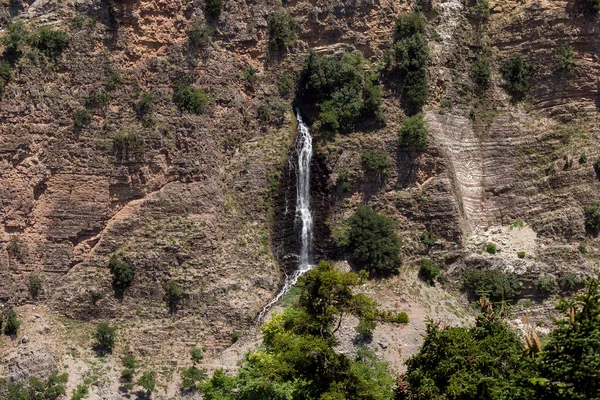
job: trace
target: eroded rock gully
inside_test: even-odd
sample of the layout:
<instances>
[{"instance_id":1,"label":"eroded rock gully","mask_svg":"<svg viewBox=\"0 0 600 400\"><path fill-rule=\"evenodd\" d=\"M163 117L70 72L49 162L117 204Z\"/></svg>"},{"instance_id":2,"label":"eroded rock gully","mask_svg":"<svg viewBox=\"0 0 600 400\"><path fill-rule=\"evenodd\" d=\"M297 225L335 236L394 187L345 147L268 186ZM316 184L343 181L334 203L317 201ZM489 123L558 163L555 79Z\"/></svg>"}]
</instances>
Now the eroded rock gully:
<instances>
[{"instance_id":1,"label":"eroded rock gully","mask_svg":"<svg viewBox=\"0 0 600 400\"><path fill-rule=\"evenodd\" d=\"M111 9L109 2L88 0L19 2L1 0L6 14L31 26L51 24L70 33L70 45L55 62L29 61L20 66L0 99L0 299L4 309L16 305L24 325L16 341L2 337L0 375L41 375L61 364L71 375L70 388L76 386L78 377L93 370L89 336L97 321L107 319L119 326L119 353L127 345L152 368L173 371L188 364L188 350L197 345L208 348L204 366L235 368L237 360L220 358L236 330L242 333L239 350L252 343L256 312L275 294L293 247L293 229L283 215L286 191L294 190L287 173L288 153L295 135L295 120L290 110L281 124L258 122L258 107L275 100L291 104L291 98L279 97L277 83L282 73L298 71L309 47L325 54L358 48L375 64L390 45L395 17L412 6L404 1L287 1L286 6L300 23L299 43L288 57L276 62L267 58L266 25L274 6L255 1L226 1L222 17L209 23L214 32L212 44L202 51L190 52L185 32L194 17L203 13L204 1L125 1L122 8ZM383 324L375 331L376 339L391 344L377 351L397 369L418 347L426 315L452 323L469 323L460 292L451 289L463 269L484 266L514 271L531 287L538 276L567 272L588 275L597 263L598 241L584 234L583 206L600 197L600 185L591 166L598 156L599 57L600 35L598 21L584 16L573 1L489 1L493 12L489 20L474 20L461 0L434 1L427 30L433 60L429 69L431 98L424 110L431 137L427 152L410 152L397 146L397 131L404 117L397 98L386 89L384 95L385 126L374 132L358 132L329 142L316 140L313 185L318 258L339 257L329 232L347 219L358 203L367 203L395 218L404 241L405 267L400 275L386 281L372 281L363 289L389 310L408 311L412 324L404 328ZM518 52L538 67L527 102L514 105L505 93L499 69L502 59ZM211 106L200 117L182 113L172 103L172 83L185 77L212 94ZM419 238L426 230L437 239L427 255L444 264L450 278L449 290L427 287L416 279L416 264L428 251ZM494 77L490 89L478 99L474 94L468 71L477 51L489 48ZM107 264L115 251L135 267L136 279L121 300L115 297ZM383 178L363 174L360 154L373 147L387 152L394 161L390 174ZM144 140L144 155L138 159L118 160L113 151L114 136L136 131ZM111 95L107 106L95 108L90 125L78 131L73 129L73 112L83 108L86 97L101 90ZM117 398L120 364L118 355L107 360L107 380L94 389L94 398ZM554 50L558 44L571 44L578 60L574 73L560 76L554 70ZM534 234L527 236L527 259L519 260L506 226L520 218ZM144 126L134 108L142 90L154 93L153 124ZM174 280L186 293L174 315L168 314L162 284ZM29 295L28 280L31 273L43 277L43 293L35 300ZM549 324L549 300L529 309L540 324ZM166 396L177 395L178 373L158 377L167 387ZM494 256L480 253L482 243L495 240L502 251ZM250 65L258 70L258 83L252 88L243 77ZM341 190L337 179L344 169L349 175L349 189ZM114 88L106 83L115 69L122 79ZM351 351L351 328L344 345ZM587 163L577 162L585 152Z\"/></svg>"}]
</instances>

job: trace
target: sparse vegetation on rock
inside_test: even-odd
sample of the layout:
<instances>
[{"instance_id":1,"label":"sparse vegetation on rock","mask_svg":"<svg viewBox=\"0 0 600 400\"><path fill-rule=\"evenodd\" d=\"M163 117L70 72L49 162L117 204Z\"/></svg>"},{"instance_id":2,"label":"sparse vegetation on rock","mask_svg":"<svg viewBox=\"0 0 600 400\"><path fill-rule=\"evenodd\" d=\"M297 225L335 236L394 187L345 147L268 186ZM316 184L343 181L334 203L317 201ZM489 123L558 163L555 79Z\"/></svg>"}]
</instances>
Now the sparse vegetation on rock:
<instances>
[{"instance_id":1,"label":"sparse vegetation on rock","mask_svg":"<svg viewBox=\"0 0 600 400\"><path fill-rule=\"evenodd\" d=\"M570 46L566 45L562 45L557 48L556 53L556 71L559 73L570 73L574 71L575 67L575 54L574 49Z\"/></svg>"},{"instance_id":2,"label":"sparse vegetation on rock","mask_svg":"<svg viewBox=\"0 0 600 400\"><path fill-rule=\"evenodd\" d=\"M478 91L482 92L486 90L489 86L491 81L491 69L489 59L486 54L480 53L477 57L475 61L472 65L470 71L470 76L475 84Z\"/></svg>"},{"instance_id":3,"label":"sparse vegetation on rock","mask_svg":"<svg viewBox=\"0 0 600 400\"><path fill-rule=\"evenodd\" d=\"M206 49L211 45L212 41L212 37L213 33L210 27L200 18L195 18L192 22L189 27L187 33L190 46L194 49Z\"/></svg>"},{"instance_id":4,"label":"sparse vegetation on rock","mask_svg":"<svg viewBox=\"0 0 600 400\"><path fill-rule=\"evenodd\" d=\"M11 66L9 62L5 60L0 60L0 95L2 94L6 86L12 79L13 75Z\"/></svg>"},{"instance_id":5,"label":"sparse vegetation on rock","mask_svg":"<svg viewBox=\"0 0 600 400\"><path fill-rule=\"evenodd\" d=\"M29 37L31 46L35 47L41 51L46 55L50 57L57 57L69 44L70 40L68 36L65 32L59 30L55 30L48 27L43 27Z\"/></svg>"},{"instance_id":6,"label":"sparse vegetation on rock","mask_svg":"<svg viewBox=\"0 0 600 400\"><path fill-rule=\"evenodd\" d=\"M81 110L76 110L73 114L73 122L75 129L81 129L86 126L90 124L92 120L92 115L90 111L86 109L79 109Z\"/></svg>"},{"instance_id":7,"label":"sparse vegetation on rock","mask_svg":"<svg viewBox=\"0 0 600 400\"><path fill-rule=\"evenodd\" d=\"M157 373L155 372L145 372L140 378L137 383L140 386L145 390L146 394L146 396L150 396L154 391L156 386L156 379Z\"/></svg>"},{"instance_id":8,"label":"sparse vegetation on rock","mask_svg":"<svg viewBox=\"0 0 600 400\"><path fill-rule=\"evenodd\" d=\"M43 282L40 276L33 274L29 276L28 285L30 294L32 298L36 299L42 292L42 286Z\"/></svg>"},{"instance_id":9,"label":"sparse vegetation on rock","mask_svg":"<svg viewBox=\"0 0 600 400\"><path fill-rule=\"evenodd\" d=\"M144 141L136 132L123 132L117 134L113 139L113 151L117 160L122 161L126 161L139 160L143 156L144 148Z\"/></svg>"},{"instance_id":10,"label":"sparse vegetation on rock","mask_svg":"<svg viewBox=\"0 0 600 400\"><path fill-rule=\"evenodd\" d=\"M288 12L276 12L269 18L267 30L269 43L269 50L273 53L286 53L296 43L297 37L298 24L294 18Z\"/></svg>"}]
</instances>

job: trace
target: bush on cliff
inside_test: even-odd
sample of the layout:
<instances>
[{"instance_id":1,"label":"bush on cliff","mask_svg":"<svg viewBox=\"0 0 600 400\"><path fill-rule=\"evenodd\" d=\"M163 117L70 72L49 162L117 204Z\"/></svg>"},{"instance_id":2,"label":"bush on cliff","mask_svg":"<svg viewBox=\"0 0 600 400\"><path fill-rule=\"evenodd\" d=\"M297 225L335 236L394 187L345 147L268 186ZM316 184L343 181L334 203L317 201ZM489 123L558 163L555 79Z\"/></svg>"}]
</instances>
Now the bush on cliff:
<instances>
[{"instance_id":1,"label":"bush on cliff","mask_svg":"<svg viewBox=\"0 0 600 400\"><path fill-rule=\"evenodd\" d=\"M589 205L584 208L585 224L586 227L589 232L596 234L600 231L600 201L594 201Z\"/></svg>"},{"instance_id":2,"label":"bush on cliff","mask_svg":"<svg viewBox=\"0 0 600 400\"><path fill-rule=\"evenodd\" d=\"M530 86L535 69L533 65L527 62L520 55L516 55L504 61L501 67L501 71L506 82L505 86L507 90L512 97L514 101L518 101L523 100Z\"/></svg>"},{"instance_id":3,"label":"bush on cliff","mask_svg":"<svg viewBox=\"0 0 600 400\"><path fill-rule=\"evenodd\" d=\"M219 17L222 11L223 4L223 0L207 0L206 3L205 8L205 12L208 17L213 18L215 19Z\"/></svg>"},{"instance_id":4,"label":"bush on cliff","mask_svg":"<svg viewBox=\"0 0 600 400\"><path fill-rule=\"evenodd\" d=\"M389 156L385 152L378 150L369 150L362 155L362 164L365 172L378 175L383 175L387 173L391 167L392 161Z\"/></svg>"},{"instance_id":5,"label":"bush on cliff","mask_svg":"<svg viewBox=\"0 0 600 400\"><path fill-rule=\"evenodd\" d=\"M56 57L61 54L64 49L69 45L69 36L64 32L59 30L55 30L48 27L42 27L30 37L30 44L41 51L49 57Z\"/></svg>"},{"instance_id":6,"label":"bush on cliff","mask_svg":"<svg viewBox=\"0 0 600 400\"><path fill-rule=\"evenodd\" d=\"M472 269L466 272L463 276L463 289L467 290L472 298L478 298L483 296L488 297L494 301L511 300L517 298L520 291L520 283L516 275L505 273L497 269L491 270Z\"/></svg>"},{"instance_id":7,"label":"bush on cliff","mask_svg":"<svg viewBox=\"0 0 600 400\"><path fill-rule=\"evenodd\" d=\"M398 141L401 146L405 146L414 150L422 150L426 148L428 143L428 138L427 129L422 113L406 118L399 131Z\"/></svg>"},{"instance_id":8,"label":"bush on cliff","mask_svg":"<svg viewBox=\"0 0 600 400\"><path fill-rule=\"evenodd\" d=\"M360 205L355 213L349 218L348 223L349 228L348 235L348 239L349 247L352 252L352 257L354 262L359 269L365 269L371 273L386 274L395 273L402 264L400 253L401 249L401 240L395 232L395 221L391 218L375 212L371 207Z\"/></svg>"},{"instance_id":9,"label":"bush on cliff","mask_svg":"<svg viewBox=\"0 0 600 400\"><path fill-rule=\"evenodd\" d=\"M109 263L109 267L113 276L112 283L115 289L122 291L128 287L132 284L135 277L135 271L134 267L130 264L124 261L121 257L116 254L113 254L110 259Z\"/></svg>"},{"instance_id":10,"label":"bush on cliff","mask_svg":"<svg viewBox=\"0 0 600 400\"><path fill-rule=\"evenodd\" d=\"M23 46L29 41L29 31L22 21L18 21L9 25L4 35L0 39L0 44L4 44L4 56L9 62L14 63L20 58L24 50Z\"/></svg>"},{"instance_id":11,"label":"bush on cliff","mask_svg":"<svg viewBox=\"0 0 600 400\"><path fill-rule=\"evenodd\" d=\"M113 139L113 151L117 160L122 161L127 161L138 160L143 157L144 149L144 141L136 132L123 132L117 134Z\"/></svg>"},{"instance_id":12,"label":"bush on cliff","mask_svg":"<svg viewBox=\"0 0 600 400\"><path fill-rule=\"evenodd\" d=\"M378 78L376 74L365 71L365 61L361 52L346 53L342 56L321 56L311 51L302 71L299 77L297 95L297 100L310 113L318 113L315 126L320 131L333 134L337 132L346 133L352 131L358 123L367 120L380 121L381 88L378 83Z\"/></svg>"},{"instance_id":13,"label":"bush on cliff","mask_svg":"<svg viewBox=\"0 0 600 400\"><path fill-rule=\"evenodd\" d=\"M12 307L7 313L7 317L6 324L4 328L4 334L7 335L16 335L19 329L21 324L19 320L18 321L18 316L16 312Z\"/></svg>"},{"instance_id":14,"label":"bush on cliff","mask_svg":"<svg viewBox=\"0 0 600 400\"><path fill-rule=\"evenodd\" d=\"M284 53L296 43L298 26L297 22L291 15L286 12L276 12L269 18L267 30L269 50L273 53Z\"/></svg>"},{"instance_id":15,"label":"bush on cliff","mask_svg":"<svg viewBox=\"0 0 600 400\"><path fill-rule=\"evenodd\" d=\"M203 114L210 101L210 94L208 94L204 88L196 88L190 85L183 83L179 83L175 85L173 96L173 101L175 104L182 112L186 112L198 115Z\"/></svg>"},{"instance_id":16,"label":"bush on cliff","mask_svg":"<svg viewBox=\"0 0 600 400\"><path fill-rule=\"evenodd\" d=\"M4 60L0 60L0 94L2 94L7 84L11 81L13 76L12 71L12 69L9 62Z\"/></svg>"},{"instance_id":17,"label":"bush on cliff","mask_svg":"<svg viewBox=\"0 0 600 400\"><path fill-rule=\"evenodd\" d=\"M474 62L471 67L470 72L470 76L477 88L478 92L484 92L489 86L491 79L491 69L488 57L484 54L479 54Z\"/></svg>"}]
</instances>

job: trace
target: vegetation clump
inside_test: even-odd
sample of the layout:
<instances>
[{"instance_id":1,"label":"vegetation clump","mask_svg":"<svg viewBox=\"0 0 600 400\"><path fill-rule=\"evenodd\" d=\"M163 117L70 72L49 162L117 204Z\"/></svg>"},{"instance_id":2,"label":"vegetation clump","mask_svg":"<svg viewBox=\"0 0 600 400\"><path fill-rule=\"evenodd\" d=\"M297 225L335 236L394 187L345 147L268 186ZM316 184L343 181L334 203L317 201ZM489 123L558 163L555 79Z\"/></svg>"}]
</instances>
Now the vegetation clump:
<instances>
[{"instance_id":1,"label":"vegetation clump","mask_svg":"<svg viewBox=\"0 0 600 400\"><path fill-rule=\"evenodd\" d=\"M504 61L501 67L501 71L506 82L505 86L507 90L512 97L513 101L518 101L523 100L530 86L535 69L533 65L524 60L521 55L516 55Z\"/></svg>"},{"instance_id":2,"label":"vegetation clump","mask_svg":"<svg viewBox=\"0 0 600 400\"><path fill-rule=\"evenodd\" d=\"M428 144L428 134L426 125L422 114L419 113L404 120L402 126L400 127L398 139L400 145L407 147L414 150L422 150L426 148Z\"/></svg>"},{"instance_id":3,"label":"vegetation clump","mask_svg":"<svg viewBox=\"0 0 600 400\"><path fill-rule=\"evenodd\" d=\"M90 111L86 109L79 109L81 110L76 110L73 114L73 122L75 129L81 129L86 126L90 124L92 120L92 115Z\"/></svg>"},{"instance_id":4,"label":"vegetation clump","mask_svg":"<svg viewBox=\"0 0 600 400\"><path fill-rule=\"evenodd\" d=\"M170 281L164 285L165 295L165 299L170 312L172 313L176 311L178 306L180 302L183 298L183 291L175 281Z\"/></svg>"},{"instance_id":5,"label":"vegetation clump","mask_svg":"<svg viewBox=\"0 0 600 400\"><path fill-rule=\"evenodd\" d=\"M426 282L432 286L434 286L436 280L440 274L441 268L430 259L428 258L423 258L421 261L419 271L419 278Z\"/></svg>"},{"instance_id":6,"label":"vegetation clump","mask_svg":"<svg viewBox=\"0 0 600 400\"><path fill-rule=\"evenodd\" d=\"M210 95L202 88L196 88L190 85L182 83L178 83L174 88L173 101L178 108L183 112L186 112L198 115L203 114L210 101Z\"/></svg>"},{"instance_id":7,"label":"vegetation clump","mask_svg":"<svg viewBox=\"0 0 600 400\"><path fill-rule=\"evenodd\" d=\"M491 81L491 68L490 64L489 59L485 54L481 53L477 57L475 61L472 65L470 71L470 76L475 84L478 91L483 92L488 89Z\"/></svg>"},{"instance_id":8,"label":"vegetation clump","mask_svg":"<svg viewBox=\"0 0 600 400\"><path fill-rule=\"evenodd\" d=\"M87 109L90 109L100 107L106 107L110 101L111 97L108 93L101 91L95 92L89 95L85 100L84 104Z\"/></svg>"},{"instance_id":9,"label":"vegetation clump","mask_svg":"<svg viewBox=\"0 0 600 400\"><path fill-rule=\"evenodd\" d=\"M396 31L393 50L387 61L387 68L398 76L401 83L402 97L408 112L414 114L420 112L428 97L428 87L427 68L431 59L429 49L425 35L425 16L420 12L412 12L398 18L396 25Z\"/></svg>"},{"instance_id":10,"label":"vegetation clump","mask_svg":"<svg viewBox=\"0 0 600 400\"><path fill-rule=\"evenodd\" d=\"M489 4L488 0L469 0L469 4L471 12L475 14L484 18L485 18L489 17L490 13Z\"/></svg>"},{"instance_id":11,"label":"vegetation clump","mask_svg":"<svg viewBox=\"0 0 600 400\"><path fill-rule=\"evenodd\" d=\"M338 132L345 133L352 131L358 123L367 120L380 120L381 89L378 83L378 76L371 72L365 72L365 61L361 52L345 53L342 57L334 56L321 56L311 51L299 77L297 93L297 99L311 114L318 113L314 127L323 132L333 134Z\"/></svg>"},{"instance_id":12,"label":"vegetation clump","mask_svg":"<svg viewBox=\"0 0 600 400\"><path fill-rule=\"evenodd\" d=\"M584 207L585 225L588 231L596 235L600 230L600 201L594 201L589 205Z\"/></svg>"},{"instance_id":13,"label":"vegetation clump","mask_svg":"<svg viewBox=\"0 0 600 400\"><path fill-rule=\"evenodd\" d=\"M29 290L31 297L35 299L41 294L42 290L42 280L39 275L33 275L33 274L29 276L28 285Z\"/></svg>"},{"instance_id":14,"label":"vegetation clump","mask_svg":"<svg viewBox=\"0 0 600 400\"><path fill-rule=\"evenodd\" d=\"M112 352L115 344L117 326L111 326L105 322L101 322L97 325L96 330L93 334L94 341L94 346L97 351L101 353L108 353Z\"/></svg>"},{"instance_id":15,"label":"vegetation clump","mask_svg":"<svg viewBox=\"0 0 600 400\"><path fill-rule=\"evenodd\" d=\"M145 115L151 112L152 112L154 101L154 96L149 92L143 91L140 96L138 102L137 101L136 108L137 112L141 115Z\"/></svg>"},{"instance_id":16,"label":"vegetation clump","mask_svg":"<svg viewBox=\"0 0 600 400\"><path fill-rule=\"evenodd\" d=\"M495 243L488 242L485 246L485 251L489 254L496 254L497 252L497 247Z\"/></svg>"},{"instance_id":17,"label":"vegetation clump","mask_svg":"<svg viewBox=\"0 0 600 400\"><path fill-rule=\"evenodd\" d=\"M113 151L117 160L122 161L138 160L142 157L144 150L144 141L137 133L131 132L124 132L116 135L113 139Z\"/></svg>"},{"instance_id":18,"label":"vegetation clump","mask_svg":"<svg viewBox=\"0 0 600 400\"><path fill-rule=\"evenodd\" d=\"M6 319L6 323L4 327L4 334L8 336L16 335L19 329L21 324L18 318L16 311L12 308L8 311Z\"/></svg>"},{"instance_id":19,"label":"vegetation clump","mask_svg":"<svg viewBox=\"0 0 600 400\"><path fill-rule=\"evenodd\" d=\"M213 34L211 29L201 18L196 18L191 24L187 32L189 44L191 48L196 49L204 49L210 46L212 42L212 36Z\"/></svg>"},{"instance_id":20,"label":"vegetation clump","mask_svg":"<svg viewBox=\"0 0 600 400\"><path fill-rule=\"evenodd\" d=\"M109 261L109 267L113 276L112 283L114 288L120 291L122 291L128 287L132 284L135 277L135 270L133 266L122 259L120 255L113 254Z\"/></svg>"},{"instance_id":21,"label":"vegetation clump","mask_svg":"<svg viewBox=\"0 0 600 400\"><path fill-rule=\"evenodd\" d=\"M562 45L557 48L555 59L556 59L556 72L566 74L573 72L575 68L575 53L573 47L566 45Z\"/></svg>"},{"instance_id":22,"label":"vegetation clump","mask_svg":"<svg viewBox=\"0 0 600 400\"><path fill-rule=\"evenodd\" d=\"M402 264L402 260L400 255L401 245L401 240L395 232L395 221L391 218L375 212L371 207L360 205L355 213L349 218L348 223L349 228L348 235L348 243L349 247L352 252L352 258L356 265L361 269L363 268L372 273L385 274L395 273Z\"/></svg>"},{"instance_id":23,"label":"vegetation clump","mask_svg":"<svg viewBox=\"0 0 600 400\"><path fill-rule=\"evenodd\" d=\"M206 369L200 369L195 366L204 358L204 353L202 349L195 347L190 351L191 361L192 359L193 366L182 371L181 375L182 381L182 388L187 391L192 391L198 389L200 384L205 381L207 377L207 373Z\"/></svg>"},{"instance_id":24,"label":"vegetation clump","mask_svg":"<svg viewBox=\"0 0 600 400\"><path fill-rule=\"evenodd\" d=\"M485 296L494 301L512 300L518 297L520 290L520 283L516 275L512 274L507 274L497 269L491 270L473 269L466 272L463 276L463 289L467 290L472 297L480 297Z\"/></svg>"},{"instance_id":25,"label":"vegetation clump","mask_svg":"<svg viewBox=\"0 0 600 400\"><path fill-rule=\"evenodd\" d=\"M222 0L207 0L206 3L205 8L205 12L207 16L211 18L216 19L220 16L221 12L222 12L223 2Z\"/></svg>"},{"instance_id":26,"label":"vegetation clump","mask_svg":"<svg viewBox=\"0 0 600 400\"><path fill-rule=\"evenodd\" d=\"M2 94L6 86L12 79L13 75L11 66L9 62L5 60L0 60L0 94Z\"/></svg>"},{"instance_id":27,"label":"vegetation clump","mask_svg":"<svg viewBox=\"0 0 600 400\"><path fill-rule=\"evenodd\" d=\"M57 57L69 44L69 36L64 32L59 30L55 30L48 27L43 27L30 37L30 42L31 46L36 48L44 53L47 57Z\"/></svg>"},{"instance_id":28,"label":"vegetation clump","mask_svg":"<svg viewBox=\"0 0 600 400\"><path fill-rule=\"evenodd\" d=\"M6 30L5 34L0 39L0 43L4 45L4 56L9 62L14 64L23 54L25 44L29 42L29 38L30 34L27 28L21 20L10 24Z\"/></svg>"},{"instance_id":29,"label":"vegetation clump","mask_svg":"<svg viewBox=\"0 0 600 400\"><path fill-rule=\"evenodd\" d=\"M362 163L364 170L368 173L376 174L381 175L387 174L391 166L392 162L389 156L385 152L377 150L370 150L362 154Z\"/></svg>"},{"instance_id":30,"label":"vegetation clump","mask_svg":"<svg viewBox=\"0 0 600 400\"><path fill-rule=\"evenodd\" d=\"M142 374L137 383L140 386L146 391L146 397L148 397L154 392L156 385L156 379L157 373L155 372L147 372L143 374Z\"/></svg>"},{"instance_id":31,"label":"vegetation clump","mask_svg":"<svg viewBox=\"0 0 600 400\"><path fill-rule=\"evenodd\" d=\"M269 18L267 30L269 50L273 53L277 53L282 54L287 52L296 43L297 37L298 24L294 18L288 12L276 12Z\"/></svg>"},{"instance_id":32,"label":"vegetation clump","mask_svg":"<svg viewBox=\"0 0 600 400\"><path fill-rule=\"evenodd\" d=\"M536 288L543 296L547 296L554 292L557 288L557 284L556 279L550 276L540 276L536 283Z\"/></svg>"},{"instance_id":33,"label":"vegetation clump","mask_svg":"<svg viewBox=\"0 0 600 400\"><path fill-rule=\"evenodd\" d=\"M124 367L125 367L121 373L121 381L130 388L134 385L132 385L133 380L136 370L137 366L137 362L133 354L126 354L122 359L122 363Z\"/></svg>"}]
</instances>

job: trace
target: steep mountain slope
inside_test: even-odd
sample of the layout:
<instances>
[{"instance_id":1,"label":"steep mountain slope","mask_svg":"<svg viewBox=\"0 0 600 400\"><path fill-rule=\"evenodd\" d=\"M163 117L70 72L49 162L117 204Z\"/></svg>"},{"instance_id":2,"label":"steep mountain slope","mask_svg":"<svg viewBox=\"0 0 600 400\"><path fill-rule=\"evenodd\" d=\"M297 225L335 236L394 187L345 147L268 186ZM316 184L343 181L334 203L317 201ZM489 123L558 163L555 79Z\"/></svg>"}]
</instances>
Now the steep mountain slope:
<instances>
[{"instance_id":1,"label":"steep mountain slope","mask_svg":"<svg viewBox=\"0 0 600 400\"><path fill-rule=\"evenodd\" d=\"M17 338L0 338L1 376L19 379L32 375L46 376L56 367L70 373L69 389L85 379L96 384L94 398L119 398L120 356L130 348L143 362L143 370L158 370L164 396L177 396L180 367L187 366L191 346L207 347L206 368L235 367L235 358L253 342L257 312L275 293L284 275L279 265L293 266L294 233L289 221L281 218L287 188L287 157L296 129L291 97L277 83L299 71L310 47L323 54L359 49L375 68L391 45L396 17L410 10L413 4L397 0L289 1L284 2L226 1L220 17L203 22L205 2L176 0L76 1L40 0L23 2L3 0L2 35L6 34L9 20L22 21L32 32L45 25L68 32L70 44L55 60L26 45L0 100L0 205L1 215L0 299L4 310L16 306L24 324ZM372 281L363 289L388 309L410 313L409 327L379 326L372 342L397 371L418 346L426 315L453 323L469 323L465 300L456 289L463 270L484 265L518 273L528 300L517 307L515 318L530 312L547 327L549 300L533 304L528 299L543 300L535 288L540 276L559 278L567 272L588 276L597 265L598 241L585 233L583 207L600 197L600 187L592 164L598 157L599 58L600 38L598 18L584 13L581 1L490 1L491 17L482 19L460 0L434 1L428 15L427 35L433 59L429 67L430 97L424 109L431 142L425 153L399 148L396 135L405 115L395 90L384 84L383 108L386 124L378 129L337 136L333 141L315 139L313 198L318 231L318 250L322 258L344 258L331 235L361 202L396 218L403 243L405 266L398 277ZM283 7L299 22L299 40L286 57L269 57L266 28L269 16ZM526 102L514 104L502 86L501 62L518 53L537 67ZM212 99L201 116L180 111L172 101L175 84L184 81L206 90ZM114 355L97 362L90 347L90 334L100 319L118 325L119 342ZM449 282L445 290L418 282L416 264L425 254L445 266ZM135 267L135 282L119 297L112 286L109 260L114 253ZM370 148L384 150L394 162L385 178L371 176L362 170L361 155ZM488 53L492 68L491 87L482 94L475 92L469 69L480 52ZM555 52L562 43L573 47L577 66L572 73L556 73ZM212 29L212 40L199 46L190 45L187 32L199 23ZM128 158L119 153L119 139L135 134L144 147ZM185 294L175 309L167 307L164 284L175 281ZM33 300L28 285L31 275L43 278L42 294ZM89 125L74 128L75 112L88 108L92 114ZM143 91L153 94L152 112L143 114L138 106ZM501 251L494 255L482 253L483 243L494 241ZM344 351L352 351L353 330L345 329ZM242 333L229 358L218 356ZM340 191L339 176L349 174L349 189ZM419 239L425 231L437 240L429 247ZM517 219L527 224L522 230L507 227ZM94 94L108 94L91 105Z\"/></svg>"}]
</instances>

